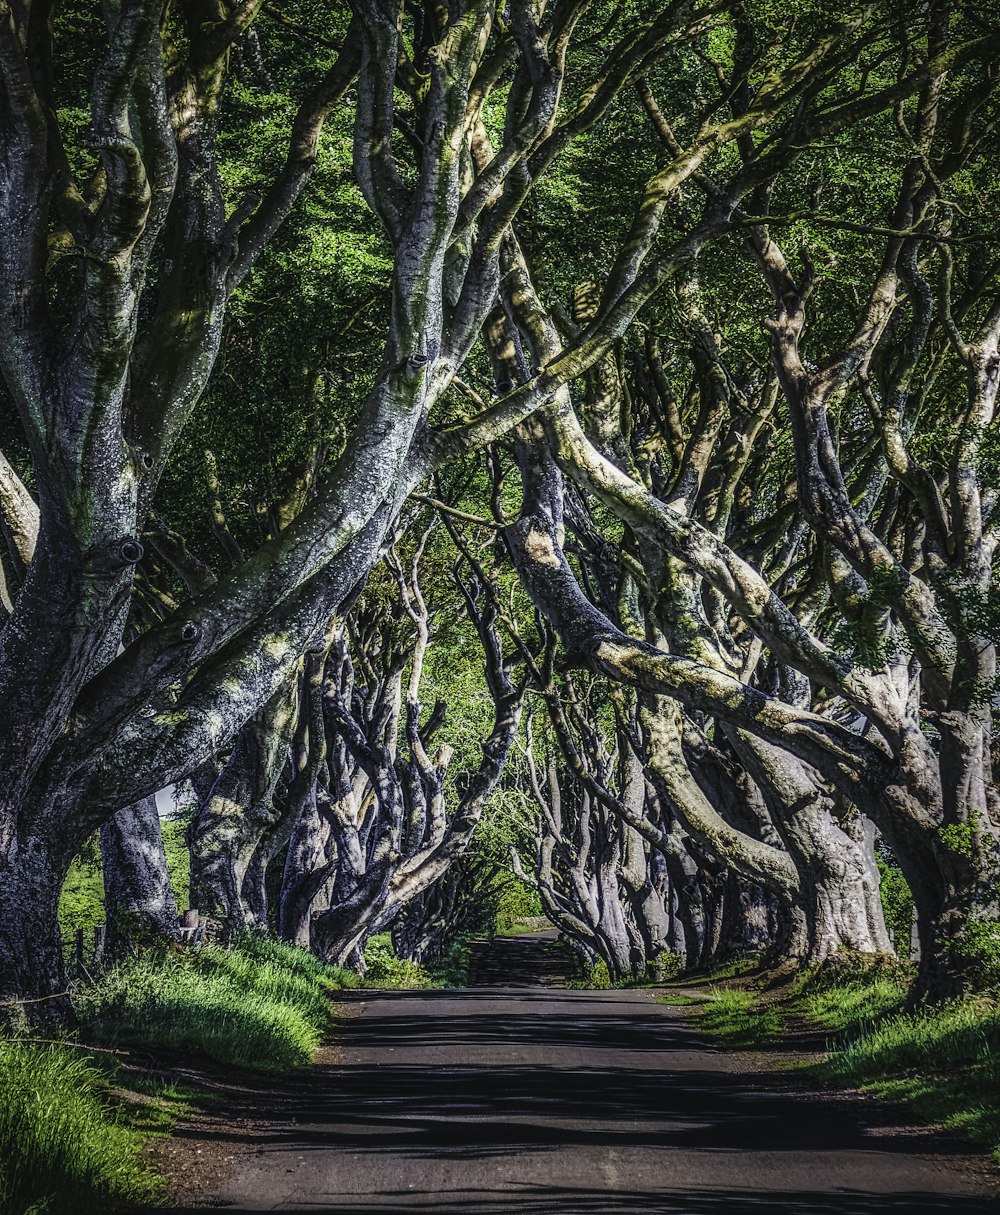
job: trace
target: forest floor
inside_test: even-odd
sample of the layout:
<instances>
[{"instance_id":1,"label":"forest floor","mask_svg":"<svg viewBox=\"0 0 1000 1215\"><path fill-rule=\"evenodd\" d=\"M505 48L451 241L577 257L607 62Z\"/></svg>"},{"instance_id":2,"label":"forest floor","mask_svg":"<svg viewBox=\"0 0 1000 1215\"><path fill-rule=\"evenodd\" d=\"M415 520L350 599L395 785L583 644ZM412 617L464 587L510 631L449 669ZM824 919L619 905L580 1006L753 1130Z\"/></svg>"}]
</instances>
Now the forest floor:
<instances>
[{"instance_id":1,"label":"forest floor","mask_svg":"<svg viewBox=\"0 0 1000 1215\"><path fill-rule=\"evenodd\" d=\"M767 1052L720 1050L695 1026L692 1008L665 1005L650 990L564 991L550 985L507 987L498 984L458 990L344 992L338 999L337 1044L322 1051L314 1065L276 1080L210 1078L216 1101L211 1112L195 1116L157 1146L156 1164L172 1177L176 1211L215 1206L237 1213L262 1210L321 1211L336 1215L420 1211L454 1215L889 1215L983 1215L1000 1212L996 1175L986 1159L932 1128L914 1126L891 1107L853 1093L818 1091L787 1067L817 1054L823 1043L815 1033L795 1032Z\"/></svg>"}]
</instances>

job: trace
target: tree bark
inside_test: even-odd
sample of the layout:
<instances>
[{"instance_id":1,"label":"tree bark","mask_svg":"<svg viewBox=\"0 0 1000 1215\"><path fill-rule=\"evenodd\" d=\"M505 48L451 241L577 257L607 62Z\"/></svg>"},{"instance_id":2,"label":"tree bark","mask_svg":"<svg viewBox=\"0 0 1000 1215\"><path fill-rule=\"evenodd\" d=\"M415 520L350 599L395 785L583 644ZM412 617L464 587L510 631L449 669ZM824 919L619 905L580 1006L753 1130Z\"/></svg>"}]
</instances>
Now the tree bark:
<instances>
[{"instance_id":1,"label":"tree bark","mask_svg":"<svg viewBox=\"0 0 1000 1215\"><path fill-rule=\"evenodd\" d=\"M178 910L168 870L156 800L154 796L119 811L101 826L100 835L105 897L108 947L114 957L123 953L131 946L176 940L179 934Z\"/></svg>"},{"instance_id":2,"label":"tree bark","mask_svg":"<svg viewBox=\"0 0 1000 1215\"><path fill-rule=\"evenodd\" d=\"M19 838L6 838L0 851L0 1020L18 1026L25 1022L61 1026L73 1020L72 1006L65 988L61 940L58 919L59 895L76 846L41 836L29 835Z\"/></svg>"}]
</instances>

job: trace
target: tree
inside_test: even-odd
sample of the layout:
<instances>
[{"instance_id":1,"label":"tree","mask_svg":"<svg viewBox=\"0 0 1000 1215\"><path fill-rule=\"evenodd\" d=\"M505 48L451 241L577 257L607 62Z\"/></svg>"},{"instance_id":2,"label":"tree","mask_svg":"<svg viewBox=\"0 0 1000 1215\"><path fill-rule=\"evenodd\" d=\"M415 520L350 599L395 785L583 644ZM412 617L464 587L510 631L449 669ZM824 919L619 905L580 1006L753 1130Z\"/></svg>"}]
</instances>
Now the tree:
<instances>
[{"instance_id":1,"label":"tree","mask_svg":"<svg viewBox=\"0 0 1000 1215\"><path fill-rule=\"evenodd\" d=\"M786 806L794 804L793 768L774 769L775 746L791 756L803 780L816 787L811 771L878 823L914 886L923 948L918 993L941 997L959 992L971 976L961 943L970 912L990 912L998 825L989 760L994 645L979 608L992 578L991 496L976 465L995 405L996 315L985 279L975 273L962 308L975 336L963 338L952 308L955 251L951 206L940 204L949 181L973 162L993 126L993 73L961 72L971 42L961 43L962 19L931 12L913 104L895 111L906 149L880 236L885 250L879 271L842 335L811 365L802 352L807 306L818 274L808 261L801 277L791 272L764 215L785 182L779 173L762 178L741 221L772 294L771 359L790 417L802 519L812 536L807 559L841 612L860 618L863 645L846 654L833 638L815 634L809 597L797 592L800 616L775 592L758 553L751 560L669 497L680 478L645 479L628 454L604 445L591 417L567 407L547 414L545 441L568 476L622 520L639 549L694 576L690 636L702 652L678 657L676 634L665 630L666 648L630 635L583 596L561 551L561 489L543 454L537 456L520 524L511 532L525 583L573 656L614 678L717 718L758 773L769 762ZM933 477L914 456L915 421L906 414L917 365L924 356L936 383L949 345L968 370L945 472ZM717 602L721 601L784 667L814 690L804 703L755 673L755 663L733 673L705 654L704 638L718 632ZM675 711L653 701L648 716L654 769L674 783L678 805L699 803L687 771ZM521 264L518 291L532 303L511 312L540 362L559 340ZM780 144L744 140L739 148L744 171L765 170ZM787 136L798 145L837 111L835 103L814 115L798 111ZM786 859L757 847L757 860L777 884L792 878ZM868 436L856 436L851 397L863 399L875 422ZM733 74L733 112L738 116L753 94L746 80ZM693 179L710 201L726 194L725 184L704 173ZM649 594L664 594L646 563L643 573ZM931 263L941 266L936 322ZM844 452L865 456L852 479ZM820 873L805 873L805 889L821 891ZM818 839L803 842L805 856L816 859ZM674 156L677 144L664 120L664 139Z\"/></svg>"},{"instance_id":2,"label":"tree","mask_svg":"<svg viewBox=\"0 0 1000 1215\"><path fill-rule=\"evenodd\" d=\"M914 57L912 36L864 9L833 23L817 17L773 31L767 13L703 12L688 3L642 5L640 19L613 6L564 0L541 6L468 0L430 11L380 0L337 13L320 41L324 68L291 122L288 155L261 190L230 198L220 165L232 49L258 18L260 2L123 0L89 62L75 63L75 104L86 104L89 150L68 138L55 83L66 49L37 5L0 5L0 231L0 360L18 419L0 481L7 532L16 546L38 510L38 542L22 583L17 560L7 566L10 610L0 633L0 781L0 995L47 997L62 991L55 906L65 867L88 833L113 814L225 754L249 721L296 681L299 666L365 582L408 495L434 471L495 440L538 409L545 413L555 456L585 486L725 592L778 656L819 681L842 677L841 666L762 591L760 578L646 496L576 432L568 385L605 363L642 307L735 225L757 231L742 208L812 148L990 55L997 39L988 33ZM356 88L353 169L364 202L383 227L390 261L386 339L346 445L329 451L300 511L269 528L262 542L214 581L185 581L181 597L157 618L139 618L157 587L143 543L158 488L216 364L228 305L295 204L313 170L324 120ZM687 125L664 130L669 160L638 186L634 219L614 245L594 316L575 332L548 327L522 273L517 223L531 233L533 196L569 157L601 155L596 132L643 78L659 88L660 72L671 73ZM826 718L767 699L767 734L836 784L861 760L874 780L887 763L882 750ZM484 338L492 350L508 313L519 325L496 399L486 400L461 378ZM742 684L669 662L671 692L683 672L686 703L733 700ZM837 95L860 55L868 66L850 96ZM32 1007L59 1017L67 1010L56 1000ZM761 729L737 711L726 720ZM156 526L158 554L171 536Z\"/></svg>"}]
</instances>

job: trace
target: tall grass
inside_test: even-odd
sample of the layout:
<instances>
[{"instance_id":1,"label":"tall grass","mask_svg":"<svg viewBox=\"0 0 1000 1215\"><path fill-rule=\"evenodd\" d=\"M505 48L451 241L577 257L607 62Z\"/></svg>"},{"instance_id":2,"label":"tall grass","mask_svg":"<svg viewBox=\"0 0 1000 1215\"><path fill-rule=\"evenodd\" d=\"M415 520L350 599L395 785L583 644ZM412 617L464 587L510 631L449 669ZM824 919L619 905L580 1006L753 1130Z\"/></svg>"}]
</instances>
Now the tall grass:
<instances>
[{"instance_id":1,"label":"tall grass","mask_svg":"<svg viewBox=\"0 0 1000 1215\"><path fill-rule=\"evenodd\" d=\"M127 1202L155 1201L159 1184L140 1159L144 1136L126 1126L124 1116L111 1108L106 1100L107 1078L80 1051L64 1046L43 1046L10 1040L0 1042L0 1215L87 1215L107 1212Z\"/></svg>"},{"instance_id":2,"label":"tall grass","mask_svg":"<svg viewBox=\"0 0 1000 1215\"><path fill-rule=\"evenodd\" d=\"M115 968L73 998L83 1036L93 1043L184 1051L250 1070L278 1071L308 1062L329 1024L331 991L357 982L355 975L324 965L302 949L247 936L232 947L151 954ZM79 1048L0 1039L0 1215L97 1215L130 1203L155 1201L159 1182L141 1162L142 1146L151 1128L148 1099L139 1112L110 1099L111 1074ZM158 1111L159 1130L176 1118L175 1110Z\"/></svg>"},{"instance_id":3,"label":"tall grass","mask_svg":"<svg viewBox=\"0 0 1000 1215\"><path fill-rule=\"evenodd\" d=\"M1000 1161L1000 1007L985 1001L964 1001L916 1011L891 1011L860 1016L851 1023L841 1010L835 1021L846 1026L846 1035L814 1070L824 1082L862 1086L888 1099L904 1102L928 1120L965 1132L975 1140L992 1148ZM844 992L845 1000L870 1011L872 1003L850 989Z\"/></svg>"},{"instance_id":4,"label":"tall grass","mask_svg":"<svg viewBox=\"0 0 1000 1215\"><path fill-rule=\"evenodd\" d=\"M232 1066L274 1073L307 1063L321 1042L330 1020L329 992L357 982L348 972L326 966L303 950L248 935L231 948L207 947L198 952L170 952L120 965L79 994L74 1002L85 1033L91 1040L118 1045L133 1045L191 1052Z\"/></svg>"}]
</instances>

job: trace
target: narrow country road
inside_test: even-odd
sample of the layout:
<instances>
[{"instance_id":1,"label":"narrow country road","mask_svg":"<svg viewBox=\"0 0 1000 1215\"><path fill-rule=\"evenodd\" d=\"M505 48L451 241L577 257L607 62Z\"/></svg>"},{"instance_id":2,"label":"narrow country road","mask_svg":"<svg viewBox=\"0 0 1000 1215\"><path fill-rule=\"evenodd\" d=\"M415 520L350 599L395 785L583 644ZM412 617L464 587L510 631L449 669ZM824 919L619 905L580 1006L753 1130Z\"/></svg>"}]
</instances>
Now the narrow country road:
<instances>
[{"instance_id":1,"label":"narrow country road","mask_svg":"<svg viewBox=\"0 0 1000 1215\"><path fill-rule=\"evenodd\" d=\"M941 1212L969 1215L1000 1211L984 1174L971 1173L932 1136L890 1124L871 1104L816 1094L780 1071L748 1071L748 1057L718 1052L692 1031L684 1010L665 1007L643 991L567 991L541 985L530 988L483 987L457 991L349 993L350 1017L338 1031L339 1058L302 1083L276 1092L261 1136L211 1203L232 1211L437 1212L443 1215L585 1215L922 1215Z\"/></svg>"}]
</instances>

